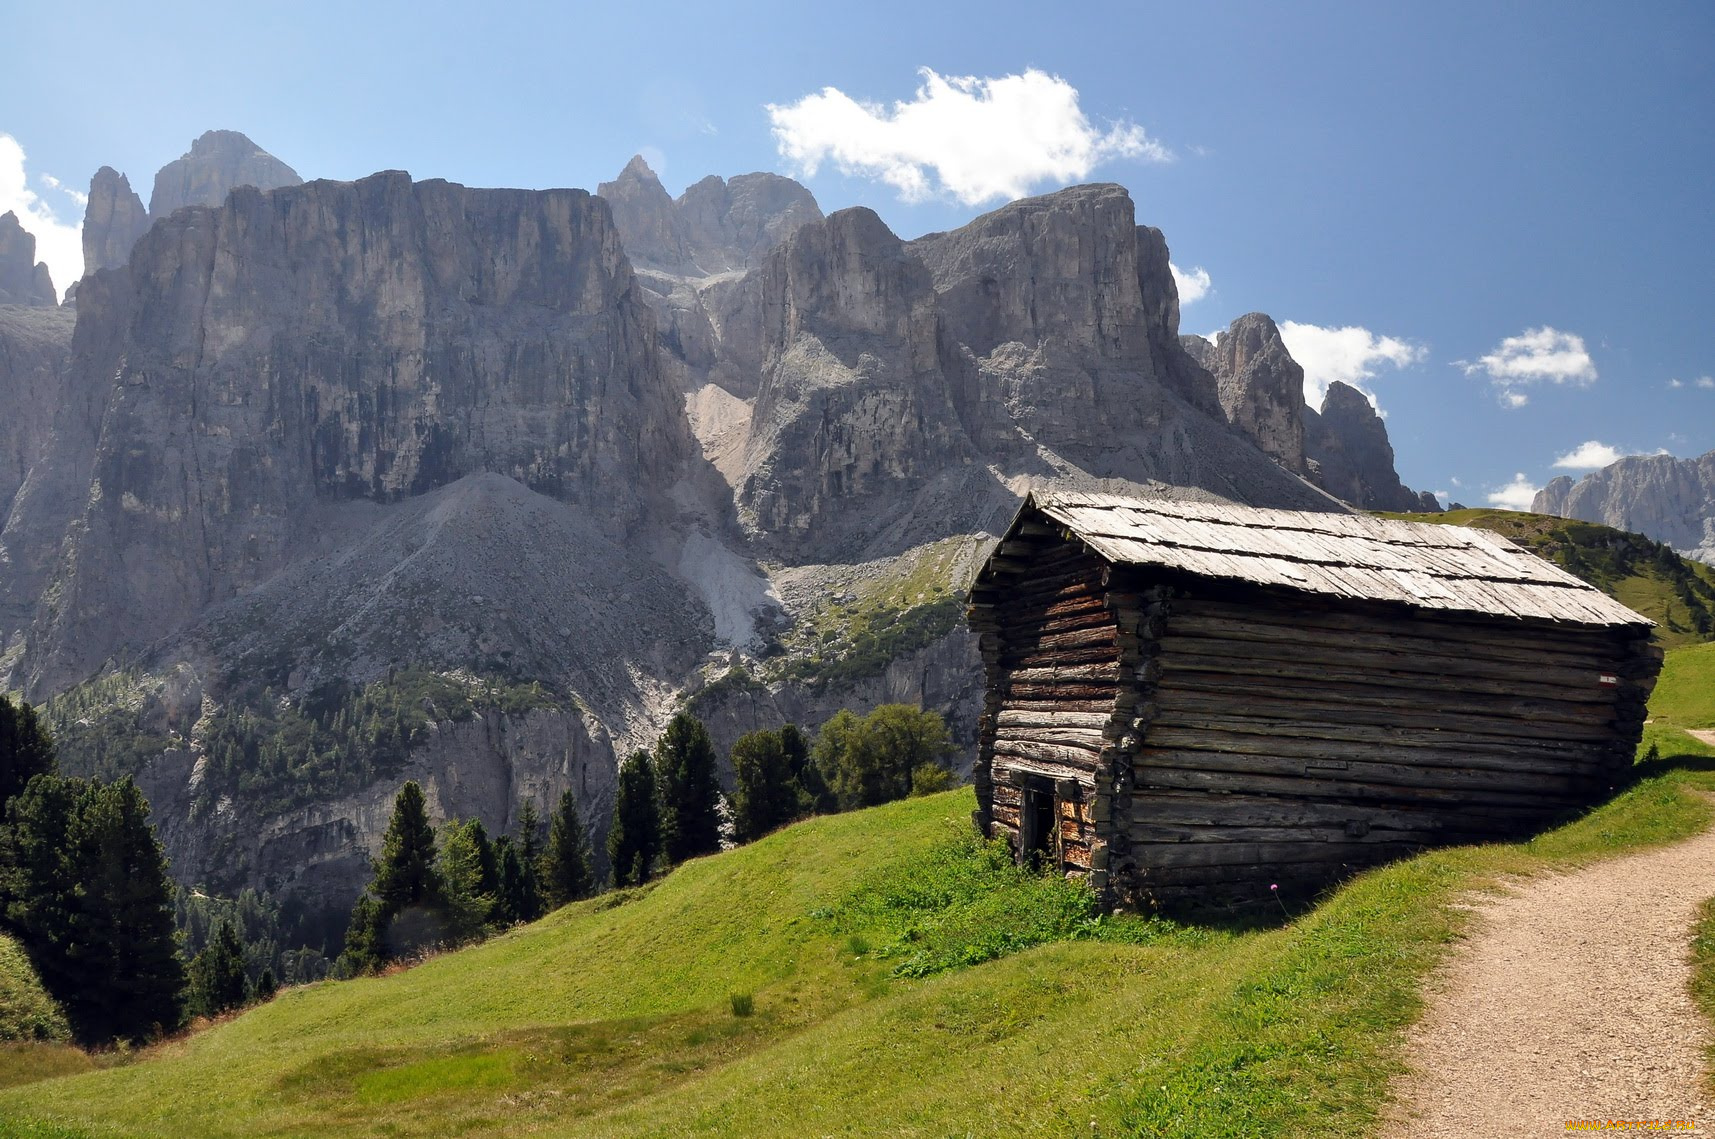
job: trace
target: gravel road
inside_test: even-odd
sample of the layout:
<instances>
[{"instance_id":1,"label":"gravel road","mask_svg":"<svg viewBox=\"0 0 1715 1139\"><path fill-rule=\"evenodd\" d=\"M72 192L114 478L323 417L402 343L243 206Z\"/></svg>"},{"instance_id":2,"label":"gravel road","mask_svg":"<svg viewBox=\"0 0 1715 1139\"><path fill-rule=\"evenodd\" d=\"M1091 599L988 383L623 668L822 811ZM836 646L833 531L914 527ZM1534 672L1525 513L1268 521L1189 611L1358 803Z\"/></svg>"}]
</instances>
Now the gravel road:
<instances>
[{"instance_id":1,"label":"gravel road","mask_svg":"<svg viewBox=\"0 0 1715 1139\"><path fill-rule=\"evenodd\" d=\"M1573 1120L1696 1120L1701 1134L1715 1134L1712 1098L1703 1076L1710 1034L1689 994L1689 938L1698 905L1715 894L1715 835L1715 830L1676 846L1601 863L1574 873L1523 880L1502 896L1476 901L1479 917L1472 934L1433 978L1426 1013L1409 1035L1406 1053L1414 1069L1394 1087L1397 1105L1382 1134L1387 1137L1564 1136Z\"/></svg>"}]
</instances>

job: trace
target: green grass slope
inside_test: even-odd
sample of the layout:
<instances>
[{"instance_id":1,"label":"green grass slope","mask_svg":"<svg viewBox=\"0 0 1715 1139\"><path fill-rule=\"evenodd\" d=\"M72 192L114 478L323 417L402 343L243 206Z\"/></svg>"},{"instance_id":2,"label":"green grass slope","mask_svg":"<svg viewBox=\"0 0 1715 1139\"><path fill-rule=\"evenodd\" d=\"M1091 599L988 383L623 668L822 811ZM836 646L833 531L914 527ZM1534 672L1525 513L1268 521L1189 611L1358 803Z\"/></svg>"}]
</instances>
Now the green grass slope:
<instances>
[{"instance_id":1,"label":"green grass slope","mask_svg":"<svg viewBox=\"0 0 1715 1139\"><path fill-rule=\"evenodd\" d=\"M62 1139L85 1136L776 1135L1023 1135L1303 1136L1360 1134L1375 1121L1398 1063L1399 1031L1417 1013L1419 983L1467 920L1456 896L1497 876L1574 863L1691 833L1711 821L1710 775L1679 769L1654 778L1576 823L1526 844L1442 851L1364 875L1288 925L1248 932L1188 929L1157 921L1094 918L1072 885L1018 875L968 838L969 790L799 824L752 846L688 864L654 887L575 906L494 941L384 978L308 986L197 1035L152 1049L127 1065L0 1091L5 1133ZM734 1016L732 995L753 995L755 1015Z\"/></svg>"},{"instance_id":2,"label":"green grass slope","mask_svg":"<svg viewBox=\"0 0 1715 1139\"><path fill-rule=\"evenodd\" d=\"M1658 624L1658 638L1666 648L1708 641L1715 630L1715 568L1677 554L1670 548L1644 536L1593 523L1531 513L1489 509L1464 509L1437 514L1385 514L1381 516L1412 521L1469 526L1490 530L1519 543L1592 584Z\"/></svg>"},{"instance_id":3,"label":"green grass slope","mask_svg":"<svg viewBox=\"0 0 1715 1139\"><path fill-rule=\"evenodd\" d=\"M66 1041L69 1036L67 1023L61 1010L45 990L22 947L10 936L0 932L0 1042Z\"/></svg>"}]
</instances>

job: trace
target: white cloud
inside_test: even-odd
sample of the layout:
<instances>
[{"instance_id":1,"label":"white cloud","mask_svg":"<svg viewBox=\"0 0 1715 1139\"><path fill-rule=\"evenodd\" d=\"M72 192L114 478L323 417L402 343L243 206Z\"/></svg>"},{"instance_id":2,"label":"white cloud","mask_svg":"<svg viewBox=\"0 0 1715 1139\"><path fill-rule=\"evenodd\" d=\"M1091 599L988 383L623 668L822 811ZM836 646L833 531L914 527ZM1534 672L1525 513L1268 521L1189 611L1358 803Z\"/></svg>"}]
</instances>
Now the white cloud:
<instances>
[{"instance_id":1,"label":"white cloud","mask_svg":"<svg viewBox=\"0 0 1715 1139\"><path fill-rule=\"evenodd\" d=\"M1487 500L1490 505L1510 510L1521 511L1529 511L1539 488L1531 483L1522 472L1515 474L1513 481L1504 486L1491 491L1487 496Z\"/></svg>"},{"instance_id":2,"label":"white cloud","mask_svg":"<svg viewBox=\"0 0 1715 1139\"><path fill-rule=\"evenodd\" d=\"M1176 285L1181 306L1192 304L1206 296L1212 288L1212 280L1210 274L1201 267L1194 267L1188 272L1183 271L1177 266L1170 262L1170 270Z\"/></svg>"},{"instance_id":3,"label":"white cloud","mask_svg":"<svg viewBox=\"0 0 1715 1139\"><path fill-rule=\"evenodd\" d=\"M1594 440L1589 440L1555 459L1553 466L1557 469L1580 470L1592 470L1607 466L1619 460L1625 454L1617 448Z\"/></svg>"},{"instance_id":4,"label":"white cloud","mask_svg":"<svg viewBox=\"0 0 1715 1139\"><path fill-rule=\"evenodd\" d=\"M919 201L944 193L969 206L1024 196L1039 182L1065 184L1085 178L1096 165L1116 157L1167 163L1174 156L1136 124L1121 121L1101 132L1080 109L1078 91L1062 78L1034 69L994 78L944 76L922 67L922 84L911 101L897 101L890 107L857 101L832 86L791 103L766 105L779 153L811 177L829 160L843 173L878 178L896 188L905 201Z\"/></svg>"},{"instance_id":5,"label":"white cloud","mask_svg":"<svg viewBox=\"0 0 1715 1139\"><path fill-rule=\"evenodd\" d=\"M1329 385L1338 380L1363 392L1375 404L1375 395L1366 382L1374 377L1381 366L1405 367L1420 362L1427 352L1423 347L1392 336L1379 336L1359 326L1325 327L1286 320L1279 325L1282 338L1293 359L1304 369L1304 394L1307 405L1320 409Z\"/></svg>"},{"instance_id":6,"label":"white cloud","mask_svg":"<svg viewBox=\"0 0 1715 1139\"><path fill-rule=\"evenodd\" d=\"M1487 373L1503 405L1514 408L1523 406L1529 401L1519 389L1533 383L1545 381L1557 384L1589 385L1599 377L1582 336L1543 326L1503 340L1497 348L1474 363L1456 361L1468 374Z\"/></svg>"},{"instance_id":7,"label":"white cloud","mask_svg":"<svg viewBox=\"0 0 1715 1139\"><path fill-rule=\"evenodd\" d=\"M1678 389L1684 387L1684 385L1682 381L1676 378L1671 378L1667 383L1667 387L1670 389Z\"/></svg>"},{"instance_id":8,"label":"white cloud","mask_svg":"<svg viewBox=\"0 0 1715 1139\"><path fill-rule=\"evenodd\" d=\"M44 173L38 176L40 182L72 199L80 208L88 205L88 195L64 184L57 178L50 174Z\"/></svg>"},{"instance_id":9,"label":"white cloud","mask_svg":"<svg viewBox=\"0 0 1715 1139\"><path fill-rule=\"evenodd\" d=\"M0 132L0 214L14 212L25 230L37 238L36 257L48 264L56 289L62 292L82 277L81 218L68 223L61 220L52 206L29 188L24 148L11 136ZM57 189L58 183L44 174L43 179Z\"/></svg>"},{"instance_id":10,"label":"white cloud","mask_svg":"<svg viewBox=\"0 0 1715 1139\"><path fill-rule=\"evenodd\" d=\"M1707 376L1702 376L1696 382L1696 386L1703 389L1715 389L1715 377Z\"/></svg>"}]
</instances>

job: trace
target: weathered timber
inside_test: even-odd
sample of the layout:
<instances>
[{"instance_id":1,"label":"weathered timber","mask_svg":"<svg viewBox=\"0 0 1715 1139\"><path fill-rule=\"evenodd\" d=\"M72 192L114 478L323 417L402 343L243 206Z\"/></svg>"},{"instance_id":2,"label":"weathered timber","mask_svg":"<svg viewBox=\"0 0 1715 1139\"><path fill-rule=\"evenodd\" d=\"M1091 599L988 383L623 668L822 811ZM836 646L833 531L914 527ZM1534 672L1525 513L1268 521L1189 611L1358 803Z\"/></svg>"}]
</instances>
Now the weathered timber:
<instances>
[{"instance_id":1,"label":"weathered timber","mask_svg":"<svg viewBox=\"0 0 1715 1139\"><path fill-rule=\"evenodd\" d=\"M1559 570L1489 534L1368 519L1095 495L1032 495L972 591L970 615L988 678L975 776L981 824L1025 853L1026 841L1069 873L1085 874L1105 898L1135 904L1246 904L1269 900L1268 883L1303 897L1352 870L1431 845L1523 835L1608 793L1629 765L1660 659L1644 620ZM1055 824L1044 839L1041 813L1052 802Z\"/></svg>"}]
</instances>

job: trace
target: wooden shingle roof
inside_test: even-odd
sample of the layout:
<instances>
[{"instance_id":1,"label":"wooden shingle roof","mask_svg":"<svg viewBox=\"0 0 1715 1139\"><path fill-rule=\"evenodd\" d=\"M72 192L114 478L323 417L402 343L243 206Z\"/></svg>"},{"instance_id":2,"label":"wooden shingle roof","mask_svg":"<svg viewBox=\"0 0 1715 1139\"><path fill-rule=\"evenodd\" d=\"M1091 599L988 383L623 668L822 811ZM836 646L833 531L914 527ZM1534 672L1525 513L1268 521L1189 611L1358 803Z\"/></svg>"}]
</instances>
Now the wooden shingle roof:
<instances>
[{"instance_id":1,"label":"wooden shingle roof","mask_svg":"<svg viewBox=\"0 0 1715 1139\"><path fill-rule=\"evenodd\" d=\"M1494 533L1468 527L1396 521L1357 514L1318 513L1063 491L1036 491L1026 501L1019 518L1036 511L1054 521L1104 559L1118 565L1166 568L1206 577L1291 589L1341 598L1401 603L1418 608L1602 626L1649 626L1651 622L1580 579Z\"/></svg>"}]
</instances>

